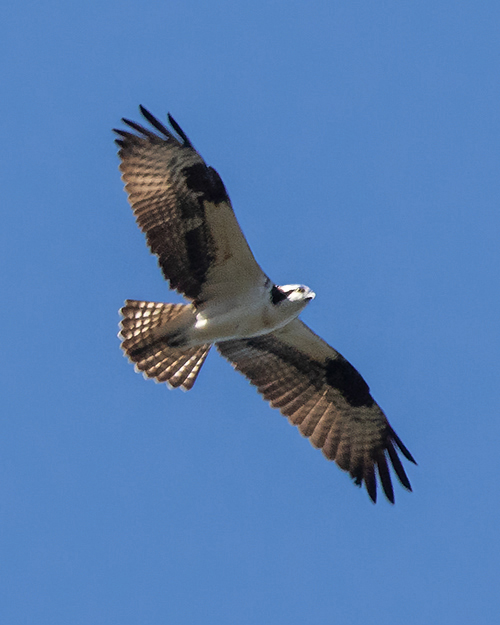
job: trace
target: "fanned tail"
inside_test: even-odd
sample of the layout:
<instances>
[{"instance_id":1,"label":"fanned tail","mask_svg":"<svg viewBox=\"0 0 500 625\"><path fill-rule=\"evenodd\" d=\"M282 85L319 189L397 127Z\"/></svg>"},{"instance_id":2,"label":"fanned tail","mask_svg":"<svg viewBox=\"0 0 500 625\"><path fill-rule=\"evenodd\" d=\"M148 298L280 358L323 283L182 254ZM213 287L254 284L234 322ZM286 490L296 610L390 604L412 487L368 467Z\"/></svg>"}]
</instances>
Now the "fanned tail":
<instances>
[{"instance_id":1,"label":"fanned tail","mask_svg":"<svg viewBox=\"0 0 500 625\"><path fill-rule=\"evenodd\" d=\"M129 360L135 364L136 370L143 372L145 376L152 378L159 382L166 382L172 387L187 390L191 389L210 349L211 345L204 345L186 348L171 346L173 336L180 331L192 315L191 306L182 304L169 304L130 300L126 300L125 305L120 311L123 317L120 326L121 330L119 336L122 340L121 346Z\"/></svg>"}]
</instances>

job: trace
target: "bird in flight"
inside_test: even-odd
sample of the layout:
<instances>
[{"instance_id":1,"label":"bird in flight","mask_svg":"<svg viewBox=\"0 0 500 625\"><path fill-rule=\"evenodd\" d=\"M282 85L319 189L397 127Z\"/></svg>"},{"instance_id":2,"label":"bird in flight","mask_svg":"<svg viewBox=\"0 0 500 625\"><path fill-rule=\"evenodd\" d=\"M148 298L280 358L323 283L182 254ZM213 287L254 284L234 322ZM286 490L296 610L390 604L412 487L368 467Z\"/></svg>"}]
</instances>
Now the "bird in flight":
<instances>
[{"instance_id":1,"label":"bird in flight","mask_svg":"<svg viewBox=\"0 0 500 625\"><path fill-rule=\"evenodd\" d=\"M167 281L191 303L175 304L127 300L121 311L121 347L136 369L147 377L187 391L191 389L212 345L239 371L245 375L272 407L277 408L316 448L350 475L358 486L364 484L372 501L376 502L378 478L388 501L395 503L388 459L402 486L412 490L398 453L416 463L371 395L366 381L347 360L306 326L297 316L316 295L307 286L296 284L278 286L260 269L238 224L223 182L217 172L205 163L175 120L169 115L170 130L141 105L140 111L153 130L126 119L127 130L117 130L121 172L128 198L137 222Z\"/></svg>"}]
</instances>

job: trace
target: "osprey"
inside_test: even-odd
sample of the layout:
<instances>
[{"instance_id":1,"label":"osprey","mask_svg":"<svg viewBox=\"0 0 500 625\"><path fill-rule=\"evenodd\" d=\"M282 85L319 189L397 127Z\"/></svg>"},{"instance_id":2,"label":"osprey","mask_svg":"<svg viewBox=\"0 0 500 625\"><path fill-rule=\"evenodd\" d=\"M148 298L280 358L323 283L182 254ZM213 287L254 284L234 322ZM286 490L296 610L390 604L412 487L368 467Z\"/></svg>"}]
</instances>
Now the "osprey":
<instances>
[{"instance_id":1,"label":"osprey","mask_svg":"<svg viewBox=\"0 0 500 625\"><path fill-rule=\"evenodd\" d=\"M191 301L188 305L127 300L121 311L121 346L129 360L147 377L186 390L191 389L212 345L258 389L259 393L285 416L330 460L349 473L357 485L364 484L371 499L375 502L377 493L377 473L386 496L393 504L394 496L388 458L402 486L411 491L410 483L397 453L397 448L410 462L415 462L372 397L367 384L355 368L341 355L307 327L297 316L316 295L307 286L294 284L279 286L269 279L257 263L237 222L223 182L217 172L206 164L175 120L169 115L172 132L141 106L141 113L157 132L126 119L122 121L134 131L116 130L122 177L136 219L170 286Z\"/></svg>"}]
</instances>

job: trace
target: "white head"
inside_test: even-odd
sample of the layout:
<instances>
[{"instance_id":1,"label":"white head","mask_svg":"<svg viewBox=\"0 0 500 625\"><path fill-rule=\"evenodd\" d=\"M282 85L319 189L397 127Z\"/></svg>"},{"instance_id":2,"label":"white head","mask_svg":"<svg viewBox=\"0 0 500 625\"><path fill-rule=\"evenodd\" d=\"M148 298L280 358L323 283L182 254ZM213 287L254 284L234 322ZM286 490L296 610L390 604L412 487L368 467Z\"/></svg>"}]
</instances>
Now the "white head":
<instances>
[{"instance_id":1,"label":"white head","mask_svg":"<svg viewBox=\"0 0 500 625\"><path fill-rule=\"evenodd\" d=\"M275 306L282 307L292 308L297 311L298 312L304 308L311 300L315 298L315 293L308 287L304 285L293 284L289 285L278 286L274 285L271 290L271 301Z\"/></svg>"}]
</instances>

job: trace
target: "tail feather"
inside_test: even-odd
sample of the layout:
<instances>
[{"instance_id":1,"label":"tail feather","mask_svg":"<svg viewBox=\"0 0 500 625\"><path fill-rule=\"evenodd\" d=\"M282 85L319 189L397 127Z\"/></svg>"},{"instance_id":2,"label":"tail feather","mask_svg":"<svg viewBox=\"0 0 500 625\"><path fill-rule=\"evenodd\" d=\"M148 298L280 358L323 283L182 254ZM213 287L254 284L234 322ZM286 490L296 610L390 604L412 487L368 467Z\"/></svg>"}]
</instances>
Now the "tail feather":
<instances>
[{"instance_id":1,"label":"tail feather","mask_svg":"<svg viewBox=\"0 0 500 625\"><path fill-rule=\"evenodd\" d=\"M131 362L135 364L136 370L143 372L147 377L152 378L159 382L167 382L170 386L175 388L180 387L189 391L193 386L200 369L212 345L204 345L186 348L170 346L167 341L166 334L170 336L181 328L186 318L192 314L190 305L180 304L169 304L128 300L120 311L123 317L120 324L121 330L119 336L122 340L121 347Z\"/></svg>"}]
</instances>

